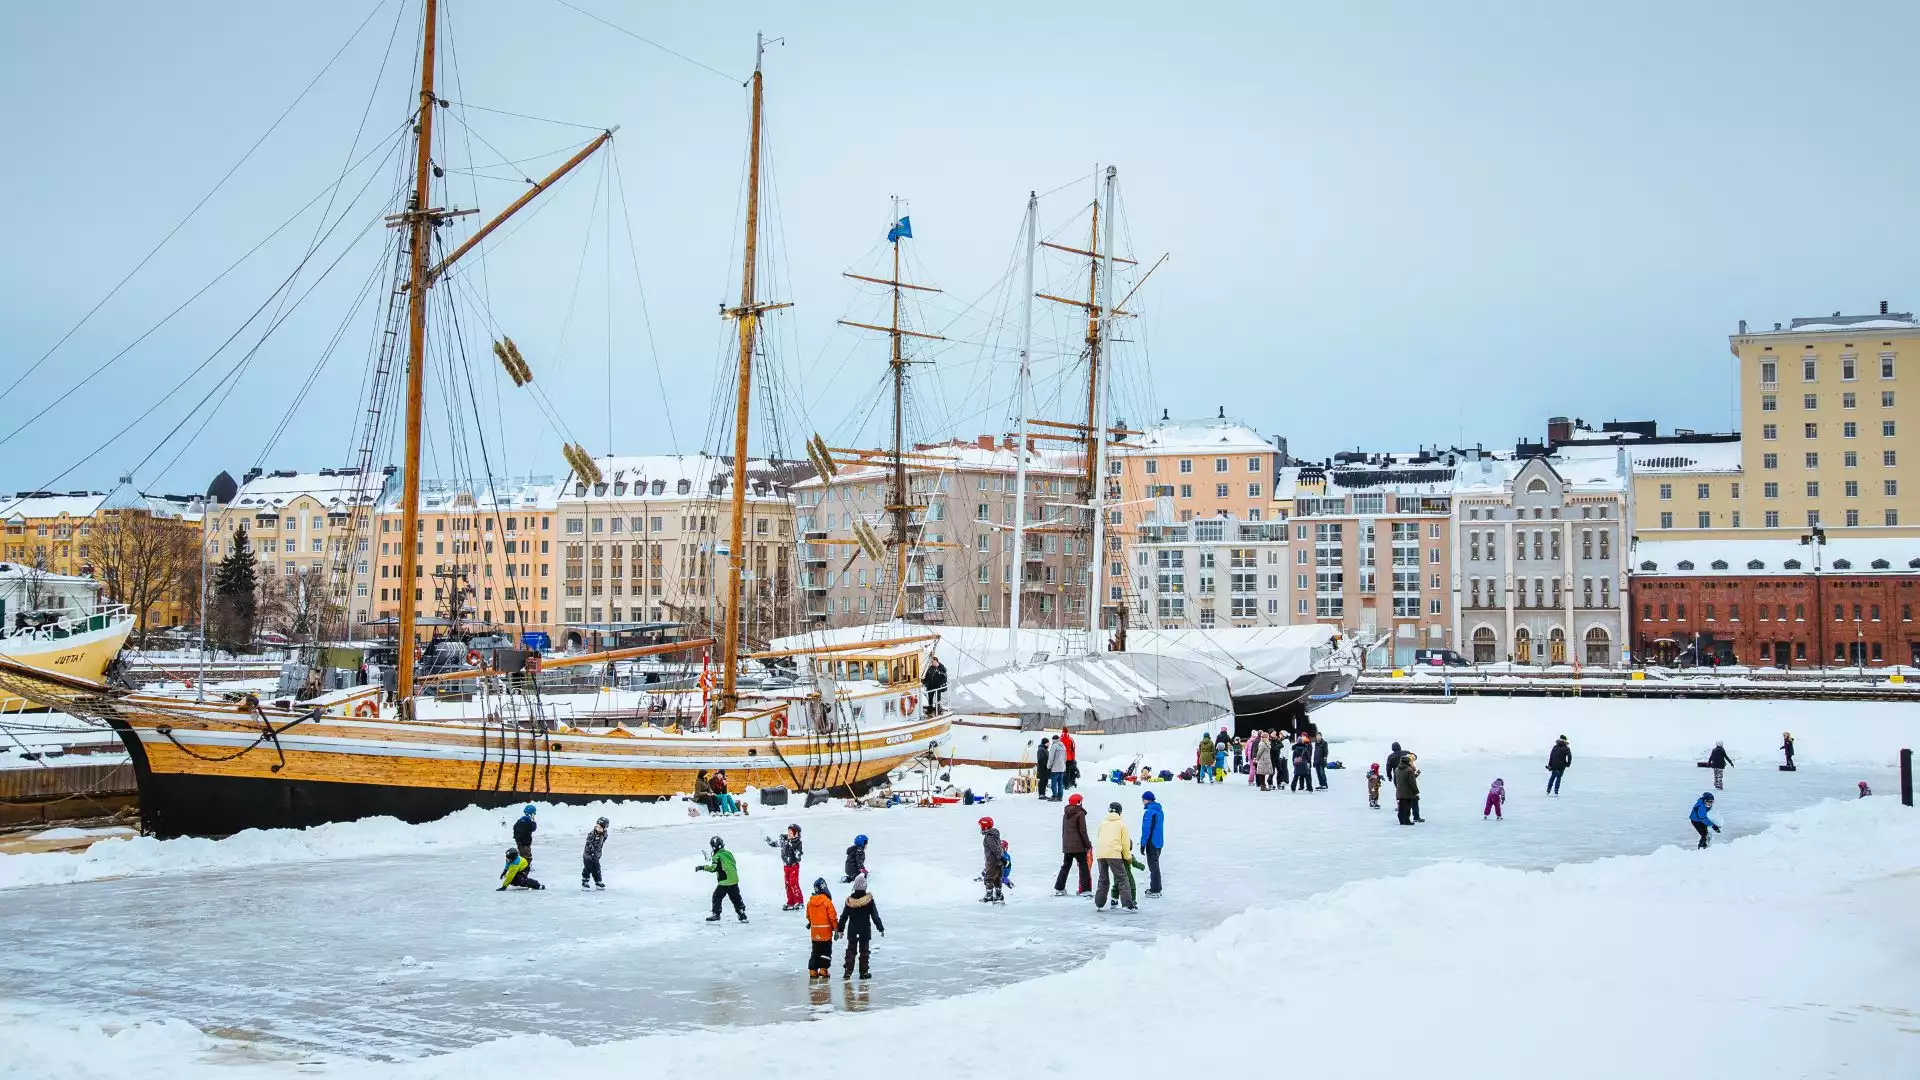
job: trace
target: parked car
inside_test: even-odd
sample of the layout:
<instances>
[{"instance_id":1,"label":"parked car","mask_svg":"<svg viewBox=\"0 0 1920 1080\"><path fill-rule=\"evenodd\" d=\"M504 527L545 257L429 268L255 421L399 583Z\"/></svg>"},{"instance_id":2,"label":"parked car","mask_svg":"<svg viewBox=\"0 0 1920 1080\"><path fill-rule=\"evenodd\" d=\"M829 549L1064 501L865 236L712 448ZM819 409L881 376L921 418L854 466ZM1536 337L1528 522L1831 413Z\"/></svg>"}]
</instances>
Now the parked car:
<instances>
[{"instance_id":1,"label":"parked car","mask_svg":"<svg viewBox=\"0 0 1920 1080\"><path fill-rule=\"evenodd\" d=\"M1472 666L1469 661L1451 649L1417 649L1415 653L1414 665L1419 666L1446 667L1467 667Z\"/></svg>"}]
</instances>

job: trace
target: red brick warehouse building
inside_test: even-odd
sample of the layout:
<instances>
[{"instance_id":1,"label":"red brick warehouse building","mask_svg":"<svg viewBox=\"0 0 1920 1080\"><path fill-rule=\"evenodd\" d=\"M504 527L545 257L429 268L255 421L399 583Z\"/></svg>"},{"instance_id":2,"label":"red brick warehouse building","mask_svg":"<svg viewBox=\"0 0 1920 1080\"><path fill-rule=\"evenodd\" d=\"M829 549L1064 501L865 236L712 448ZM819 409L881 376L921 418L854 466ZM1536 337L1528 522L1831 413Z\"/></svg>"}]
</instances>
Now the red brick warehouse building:
<instances>
[{"instance_id":1,"label":"red brick warehouse building","mask_svg":"<svg viewBox=\"0 0 1920 1080\"><path fill-rule=\"evenodd\" d=\"M1920 665L1920 624L1913 619L1920 604L1920 539L1850 537L1813 545L1785 539L1637 541L1632 554L1629 589L1635 657L1649 663L1728 664L1790 668Z\"/></svg>"}]
</instances>

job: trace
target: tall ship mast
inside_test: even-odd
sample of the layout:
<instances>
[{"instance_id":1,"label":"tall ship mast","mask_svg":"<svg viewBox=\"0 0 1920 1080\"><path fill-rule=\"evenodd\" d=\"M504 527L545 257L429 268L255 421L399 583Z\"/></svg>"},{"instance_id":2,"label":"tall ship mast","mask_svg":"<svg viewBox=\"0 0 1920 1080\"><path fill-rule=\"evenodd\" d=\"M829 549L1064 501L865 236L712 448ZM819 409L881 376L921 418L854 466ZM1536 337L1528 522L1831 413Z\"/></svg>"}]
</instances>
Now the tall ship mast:
<instances>
[{"instance_id":1,"label":"tall ship mast","mask_svg":"<svg viewBox=\"0 0 1920 1080\"><path fill-rule=\"evenodd\" d=\"M859 794L946 738L949 722L919 708L919 678L930 635L743 655L741 644L744 519L756 332L762 314L787 305L759 300L756 289L763 112L762 41L757 40L750 106L747 217L740 302L723 312L738 324L726 620L719 636L551 658L521 648L467 649L451 670L431 670L414 648L421 617L412 587L400 587L395 691L364 681L304 698L266 701L251 693L218 700L128 690L95 678L49 672L0 656L0 691L114 729L129 752L139 788L143 831L160 836L228 834L248 828L302 827L381 814L421 822L470 806L665 798L693 791L700 776L727 769L737 785ZM615 129L603 131L444 255L435 258L438 231L475 211L434 206L433 113L446 105L435 92L437 0L425 0L412 193L386 223L404 231L406 374L399 490L402 582L421 578L421 479L424 403L429 381L428 304L435 285L503 223L611 141ZM577 676L719 645L722 683L716 700L691 679L616 688L623 705L610 715L599 702L615 689ZM531 369L510 339L493 345L516 388L532 380ZM597 482L598 468L577 443L564 453L578 475Z\"/></svg>"}]
</instances>

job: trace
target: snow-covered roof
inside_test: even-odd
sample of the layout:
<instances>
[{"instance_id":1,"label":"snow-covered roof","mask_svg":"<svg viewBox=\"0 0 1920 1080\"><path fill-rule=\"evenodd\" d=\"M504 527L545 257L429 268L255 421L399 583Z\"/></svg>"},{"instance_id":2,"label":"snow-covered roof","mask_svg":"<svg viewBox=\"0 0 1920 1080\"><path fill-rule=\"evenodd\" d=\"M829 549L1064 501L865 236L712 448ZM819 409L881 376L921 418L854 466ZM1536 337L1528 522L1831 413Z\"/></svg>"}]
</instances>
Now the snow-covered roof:
<instances>
[{"instance_id":1,"label":"snow-covered roof","mask_svg":"<svg viewBox=\"0 0 1920 1080\"><path fill-rule=\"evenodd\" d=\"M15 519L50 518L66 515L72 517L91 517L108 498L105 492L88 492L53 493L49 492L23 492L0 501L0 517L10 521Z\"/></svg>"},{"instance_id":2,"label":"snow-covered roof","mask_svg":"<svg viewBox=\"0 0 1920 1080\"><path fill-rule=\"evenodd\" d=\"M426 480L421 485L420 510L426 513L436 513L451 509L458 500L463 509L503 512L523 510L552 510L557 508L559 488L551 475L487 480ZM398 511L401 500L397 487L382 501L382 512Z\"/></svg>"},{"instance_id":3,"label":"snow-covered roof","mask_svg":"<svg viewBox=\"0 0 1920 1080\"><path fill-rule=\"evenodd\" d=\"M1779 333L1840 332L1850 332L1862 330L1920 330L1920 323L1910 319L1874 318L1857 321L1817 321L1801 322L1797 320L1794 326Z\"/></svg>"},{"instance_id":4,"label":"snow-covered roof","mask_svg":"<svg viewBox=\"0 0 1920 1080\"><path fill-rule=\"evenodd\" d=\"M1256 453L1276 451L1276 447L1264 439L1256 430L1237 420L1220 417L1203 419L1156 422L1145 429L1142 435L1128 437L1109 451L1125 455L1159 455L1179 453Z\"/></svg>"},{"instance_id":5,"label":"snow-covered roof","mask_svg":"<svg viewBox=\"0 0 1920 1080\"><path fill-rule=\"evenodd\" d=\"M711 497L712 481L731 482L732 465L721 458L703 453L684 455L597 456L592 459L602 471L602 483L590 485L570 471L559 485L558 497L563 500L595 502L628 501L644 499L681 499L691 497ZM749 487L748 498L780 502L782 497L773 493L772 485L781 483L783 465L764 459L748 459L747 471L751 481L766 484L764 494ZM683 480L687 486L685 493L679 489Z\"/></svg>"},{"instance_id":6,"label":"snow-covered roof","mask_svg":"<svg viewBox=\"0 0 1920 1080\"><path fill-rule=\"evenodd\" d=\"M1768 576L1811 572L1815 563L1813 548L1794 539L1772 538L1698 540L1638 541L1628 566L1635 576ZM1847 537L1829 540L1822 548L1819 559L1824 572L1847 574L1910 574L1920 571L1920 538Z\"/></svg>"},{"instance_id":7,"label":"snow-covered roof","mask_svg":"<svg viewBox=\"0 0 1920 1080\"><path fill-rule=\"evenodd\" d=\"M1742 467L1742 444L1739 440L1713 443L1656 445L1629 449L1629 455L1634 471L1640 473L1738 473Z\"/></svg>"},{"instance_id":8,"label":"snow-covered roof","mask_svg":"<svg viewBox=\"0 0 1920 1080\"><path fill-rule=\"evenodd\" d=\"M241 510L270 511L285 507L304 496L330 508L377 502L389 478L376 475L363 477L353 470L325 470L317 473L282 471L260 475L239 487L230 506Z\"/></svg>"}]
</instances>

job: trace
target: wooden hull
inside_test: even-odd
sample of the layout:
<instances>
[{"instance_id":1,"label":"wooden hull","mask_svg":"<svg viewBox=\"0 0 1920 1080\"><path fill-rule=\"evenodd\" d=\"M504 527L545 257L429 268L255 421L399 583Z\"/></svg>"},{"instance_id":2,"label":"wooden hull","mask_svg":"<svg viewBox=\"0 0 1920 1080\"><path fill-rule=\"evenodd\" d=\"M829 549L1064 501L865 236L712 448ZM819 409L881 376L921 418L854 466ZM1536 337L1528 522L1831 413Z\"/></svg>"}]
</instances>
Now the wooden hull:
<instances>
[{"instance_id":1,"label":"wooden hull","mask_svg":"<svg viewBox=\"0 0 1920 1080\"><path fill-rule=\"evenodd\" d=\"M609 733L571 730L543 734L500 724L410 722L167 698L159 695L118 694L69 682L57 682L0 661L0 690L14 690L54 708L107 721L128 749L140 791L143 830L158 836L220 836L252 828L294 828L382 815L420 823L469 806L660 799L692 791L698 771L725 769L736 788L782 786L800 790L860 791L947 737L946 718L898 717L887 725L830 734L751 737L641 730Z\"/></svg>"}]
</instances>

